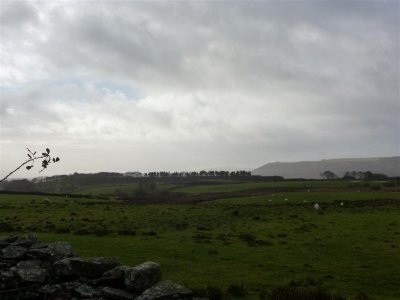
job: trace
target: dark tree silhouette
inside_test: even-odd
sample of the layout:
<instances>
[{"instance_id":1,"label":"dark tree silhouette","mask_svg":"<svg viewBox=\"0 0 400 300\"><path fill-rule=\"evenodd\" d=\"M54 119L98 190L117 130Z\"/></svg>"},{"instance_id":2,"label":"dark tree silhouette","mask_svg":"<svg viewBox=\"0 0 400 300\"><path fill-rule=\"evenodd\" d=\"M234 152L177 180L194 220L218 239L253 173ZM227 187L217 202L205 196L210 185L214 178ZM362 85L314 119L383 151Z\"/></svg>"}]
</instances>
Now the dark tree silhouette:
<instances>
[{"instance_id":1,"label":"dark tree silhouette","mask_svg":"<svg viewBox=\"0 0 400 300\"><path fill-rule=\"evenodd\" d=\"M29 148L27 148L28 154L27 152L28 159L25 161L15 169L12 171L10 173L0 180L0 184L4 181L10 176L24 166L27 165L26 168L28 170L32 169L34 166L34 162L41 159L42 160L41 164L42 168L39 172L40 173L41 172L48 167L51 163L55 163L61 160L60 159L59 157L52 157L50 154L50 149L48 148L43 152L42 152L40 156L36 151L32 152Z\"/></svg>"}]
</instances>

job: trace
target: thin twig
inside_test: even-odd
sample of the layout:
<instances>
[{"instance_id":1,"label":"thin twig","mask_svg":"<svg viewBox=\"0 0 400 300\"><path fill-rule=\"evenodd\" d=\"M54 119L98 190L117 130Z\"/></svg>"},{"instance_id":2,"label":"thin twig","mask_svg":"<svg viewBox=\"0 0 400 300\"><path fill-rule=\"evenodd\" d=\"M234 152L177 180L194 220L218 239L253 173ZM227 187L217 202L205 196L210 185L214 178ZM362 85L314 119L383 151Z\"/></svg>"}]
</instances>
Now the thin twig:
<instances>
[{"instance_id":1,"label":"thin twig","mask_svg":"<svg viewBox=\"0 0 400 300\"><path fill-rule=\"evenodd\" d=\"M22 167L27 164L27 163L32 162L35 160L44 158L47 157L43 155L43 156L38 157L34 157L28 160L23 163L18 167L14 170L12 171L2 179L1 178L0 183L2 183L4 181L10 176L17 171Z\"/></svg>"}]
</instances>

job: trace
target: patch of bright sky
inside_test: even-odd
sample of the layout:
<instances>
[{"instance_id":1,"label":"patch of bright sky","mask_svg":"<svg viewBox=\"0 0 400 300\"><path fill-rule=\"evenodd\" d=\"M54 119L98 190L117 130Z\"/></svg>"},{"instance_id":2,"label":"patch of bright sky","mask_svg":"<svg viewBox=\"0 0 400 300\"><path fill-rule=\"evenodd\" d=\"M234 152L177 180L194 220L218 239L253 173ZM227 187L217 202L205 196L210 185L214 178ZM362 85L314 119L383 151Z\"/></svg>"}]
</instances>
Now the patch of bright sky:
<instances>
[{"instance_id":1,"label":"patch of bright sky","mask_svg":"<svg viewBox=\"0 0 400 300\"><path fill-rule=\"evenodd\" d=\"M101 90L106 91L112 94L123 94L127 99L131 100L136 101L144 97L145 95L140 89L124 84L111 81L103 80L96 80L92 78L66 78L62 79L52 80L47 80L32 82L29 84L35 85L39 85L43 87L54 88L69 85L75 86L82 90L87 85L91 85L97 90ZM0 84L0 88L2 93L8 93L19 92L28 86L26 82L22 84ZM67 97L63 97L60 95L59 99L68 100ZM85 100L84 98L79 100Z\"/></svg>"}]
</instances>

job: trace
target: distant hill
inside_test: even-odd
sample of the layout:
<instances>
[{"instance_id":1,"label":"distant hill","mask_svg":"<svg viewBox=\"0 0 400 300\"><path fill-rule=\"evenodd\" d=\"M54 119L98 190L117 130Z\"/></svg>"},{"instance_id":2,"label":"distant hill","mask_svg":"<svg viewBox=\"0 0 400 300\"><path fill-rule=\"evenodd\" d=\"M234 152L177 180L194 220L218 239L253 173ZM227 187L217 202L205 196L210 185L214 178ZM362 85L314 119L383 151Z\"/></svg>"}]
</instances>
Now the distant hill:
<instances>
[{"instance_id":1,"label":"distant hill","mask_svg":"<svg viewBox=\"0 0 400 300\"><path fill-rule=\"evenodd\" d=\"M382 173L391 177L394 176L400 176L400 156L394 157L370 158L355 158L333 159L329 159L318 161L283 162L279 162L269 163L253 170L251 175L272 176L277 175L286 178L298 178L321 179L321 173L328 170L333 172L337 175L341 177L348 171L361 171L363 172L370 171L374 173Z\"/></svg>"}]
</instances>

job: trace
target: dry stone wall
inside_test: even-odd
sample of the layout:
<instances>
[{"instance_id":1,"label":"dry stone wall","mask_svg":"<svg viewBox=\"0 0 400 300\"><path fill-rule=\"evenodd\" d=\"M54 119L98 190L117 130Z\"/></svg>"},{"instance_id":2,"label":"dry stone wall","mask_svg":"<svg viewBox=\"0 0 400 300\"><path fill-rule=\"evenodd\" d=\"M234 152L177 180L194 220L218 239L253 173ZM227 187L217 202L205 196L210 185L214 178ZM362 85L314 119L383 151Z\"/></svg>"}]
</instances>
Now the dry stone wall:
<instances>
[{"instance_id":1,"label":"dry stone wall","mask_svg":"<svg viewBox=\"0 0 400 300\"><path fill-rule=\"evenodd\" d=\"M126 300L130 299L141 300L165 300L169 299L182 300L188 300L193 299L192 292L183 286L169 280L163 280L159 264L152 262L145 262L136 266L123 266L115 258L101 257L86 259L74 255L71 244L63 241L48 243L40 242L35 235L28 235L20 236L14 235L12 236L0 237L0 299L5 300L15 299L26 300L50 299L54 300L69 299L105 299Z\"/></svg>"}]
</instances>

